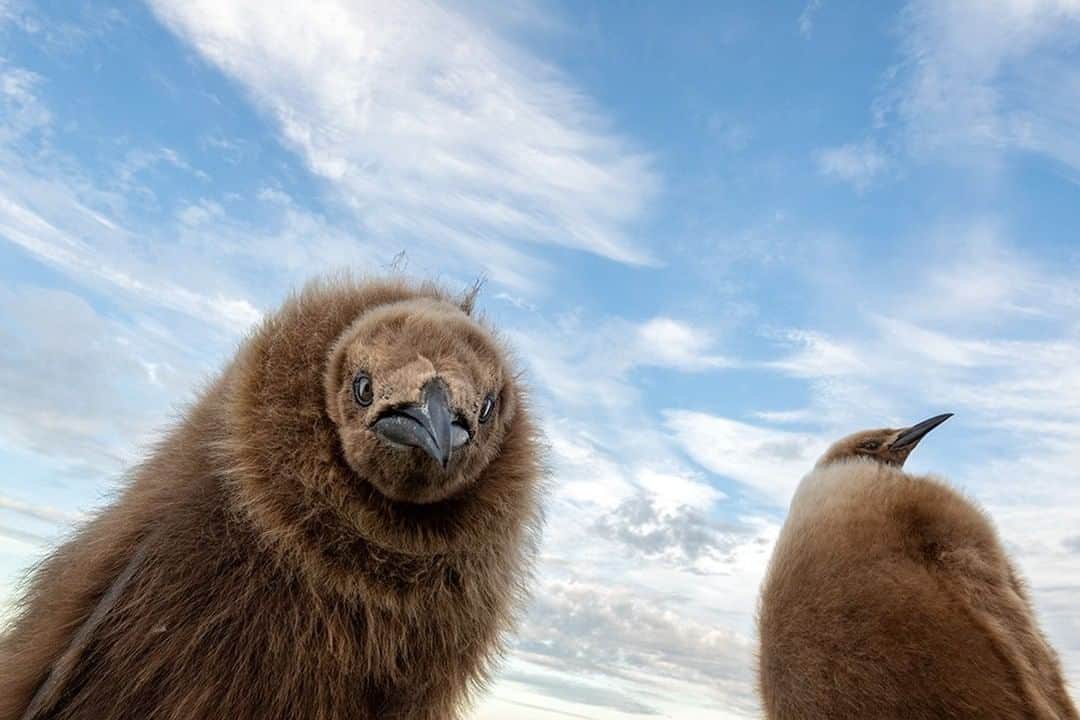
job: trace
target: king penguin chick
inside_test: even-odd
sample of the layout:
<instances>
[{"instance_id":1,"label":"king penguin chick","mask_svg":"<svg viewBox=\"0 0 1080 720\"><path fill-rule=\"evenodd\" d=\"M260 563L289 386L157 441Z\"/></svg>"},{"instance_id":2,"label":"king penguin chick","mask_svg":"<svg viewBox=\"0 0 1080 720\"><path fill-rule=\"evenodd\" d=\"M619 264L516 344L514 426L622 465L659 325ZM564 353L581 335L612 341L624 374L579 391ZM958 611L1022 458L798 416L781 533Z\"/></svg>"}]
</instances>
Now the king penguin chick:
<instances>
[{"instance_id":1,"label":"king penguin chick","mask_svg":"<svg viewBox=\"0 0 1080 720\"><path fill-rule=\"evenodd\" d=\"M799 485L772 557L759 605L759 689L770 720L946 720L1075 720L1078 714L1066 691L1057 656L1040 631L1023 584L1004 551L989 518L972 503L937 479L907 474L901 469L908 455L926 434L950 417L946 413L905 429L883 429L857 433L834 444Z\"/></svg>"},{"instance_id":2,"label":"king penguin chick","mask_svg":"<svg viewBox=\"0 0 1080 720\"><path fill-rule=\"evenodd\" d=\"M524 590L539 530L543 462L523 390L498 339L471 314L472 297L459 303L435 286L390 282L333 281L311 284L255 330L235 358L149 458L134 471L123 493L35 570L17 616L0 643L0 720L219 720L445 720L459 717L463 704L490 674Z\"/></svg>"}]
</instances>

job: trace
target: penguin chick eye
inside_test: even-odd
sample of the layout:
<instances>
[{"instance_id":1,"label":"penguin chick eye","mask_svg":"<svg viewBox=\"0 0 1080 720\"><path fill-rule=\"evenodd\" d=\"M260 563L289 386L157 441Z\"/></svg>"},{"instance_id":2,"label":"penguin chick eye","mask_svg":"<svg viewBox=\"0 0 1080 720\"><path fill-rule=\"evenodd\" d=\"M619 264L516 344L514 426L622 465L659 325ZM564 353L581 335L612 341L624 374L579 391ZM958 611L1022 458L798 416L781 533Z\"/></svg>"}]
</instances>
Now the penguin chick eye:
<instances>
[{"instance_id":1,"label":"penguin chick eye","mask_svg":"<svg viewBox=\"0 0 1080 720\"><path fill-rule=\"evenodd\" d=\"M871 440L862 443L857 447L861 450L870 451L877 451L880 447L880 442Z\"/></svg>"},{"instance_id":2,"label":"penguin chick eye","mask_svg":"<svg viewBox=\"0 0 1080 720\"><path fill-rule=\"evenodd\" d=\"M483 400L478 419L479 423L486 423L490 418L495 408L496 401L494 396L492 393L488 393Z\"/></svg>"},{"instance_id":3,"label":"penguin chick eye","mask_svg":"<svg viewBox=\"0 0 1080 720\"><path fill-rule=\"evenodd\" d=\"M373 384L370 377L365 373L361 372L354 377L352 386L354 398L358 405L365 407L370 406L374 398Z\"/></svg>"}]
</instances>

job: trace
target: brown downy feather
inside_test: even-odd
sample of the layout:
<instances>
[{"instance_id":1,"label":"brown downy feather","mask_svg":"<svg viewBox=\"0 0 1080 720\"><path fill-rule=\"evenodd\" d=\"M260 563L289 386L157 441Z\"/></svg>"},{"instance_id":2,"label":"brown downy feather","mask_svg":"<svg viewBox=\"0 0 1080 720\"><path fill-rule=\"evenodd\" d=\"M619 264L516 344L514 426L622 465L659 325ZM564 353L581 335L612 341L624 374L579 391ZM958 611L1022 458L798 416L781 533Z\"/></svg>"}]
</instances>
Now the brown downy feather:
<instances>
[{"instance_id":1,"label":"brown downy feather","mask_svg":"<svg viewBox=\"0 0 1080 720\"><path fill-rule=\"evenodd\" d=\"M1069 698L1056 654L1039 629L1027 594L988 517L968 500L936 478L906 474L900 467L915 443L895 443L904 430L879 430L856 434L836 444L799 486L770 564L759 607L759 686L767 716L773 720L835 719L924 720L954 718L996 720L1077 720L1077 711Z\"/></svg>"},{"instance_id":2,"label":"brown downy feather","mask_svg":"<svg viewBox=\"0 0 1080 720\"><path fill-rule=\"evenodd\" d=\"M312 284L261 324L230 364L147 461L134 470L121 495L35 569L15 620L0 641L0 720L21 719L36 691L43 689L38 720L157 720L305 718L316 720L443 720L454 718L491 671L524 591L539 528L542 467L540 444L522 390L497 339L459 303L434 286L392 282ZM418 401L434 380L448 399L459 438L468 430L468 441L454 450L445 468L420 449L387 441L372 429L377 419ZM352 380L362 371L374 382L369 407L357 403ZM479 421L488 392L495 401L488 421ZM66 650L76 657L45 680Z\"/></svg>"}]
</instances>

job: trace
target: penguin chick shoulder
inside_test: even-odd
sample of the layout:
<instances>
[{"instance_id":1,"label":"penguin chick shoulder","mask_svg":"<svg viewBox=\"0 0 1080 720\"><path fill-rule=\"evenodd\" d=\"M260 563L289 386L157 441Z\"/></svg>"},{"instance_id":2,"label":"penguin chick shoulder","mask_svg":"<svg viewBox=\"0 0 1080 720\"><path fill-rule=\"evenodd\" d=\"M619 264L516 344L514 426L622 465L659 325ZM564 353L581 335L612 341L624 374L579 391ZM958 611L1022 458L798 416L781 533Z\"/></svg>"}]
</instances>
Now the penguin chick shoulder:
<instances>
[{"instance_id":1,"label":"penguin chick shoulder","mask_svg":"<svg viewBox=\"0 0 1080 720\"><path fill-rule=\"evenodd\" d=\"M759 603L759 689L767 717L776 720L871 718L879 720L928 720L932 718L1074 720L1078 717L1065 685L1057 656L1039 629L1024 586L1001 545L990 519L974 504L936 478L906 474L902 464L923 437L951 416L939 415L909 428L872 430L854 434L834 444L799 485L772 557Z\"/></svg>"},{"instance_id":2,"label":"penguin chick shoulder","mask_svg":"<svg viewBox=\"0 0 1080 720\"><path fill-rule=\"evenodd\" d=\"M443 720L455 717L492 669L523 593L540 525L541 447L518 379L499 340L471 314L472 298L459 303L435 286L390 282L313 283L265 321L151 457L134 471L123 493L40 566L0 647L0 720L16 720L28 713L53 720L318 718L324 720Z\"/></svg>"}]
</instances>

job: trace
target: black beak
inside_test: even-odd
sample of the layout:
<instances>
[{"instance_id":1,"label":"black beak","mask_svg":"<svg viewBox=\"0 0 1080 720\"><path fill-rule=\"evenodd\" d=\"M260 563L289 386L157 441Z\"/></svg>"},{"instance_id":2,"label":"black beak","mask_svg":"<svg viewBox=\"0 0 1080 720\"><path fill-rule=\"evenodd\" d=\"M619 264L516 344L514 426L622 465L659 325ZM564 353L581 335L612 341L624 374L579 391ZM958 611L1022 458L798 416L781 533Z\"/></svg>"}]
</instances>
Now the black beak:
<instances>
[{"instance_id":1,"label":"black beak","mask_svg":"<svg viewBox=\"0 0 1080 720\"><path fill-rule=\"evenodd\" d=\"M952 417L953 413L946 413L929 418L905 430L889 446L890 450L906 449L910 450L914 448L917 443L931 431Z\"/></svg>"},{"instance_id":2,"label":"black beak","mask_svg":"<svg viewBox=\"0 0 1080 720\"><path fill-rule=\"evenodd\" d=\"M422 449L445 469L449 463L454 446L452 431L453 418L444 383L438 380L430 380L421 389L421 403L396 407L381 416L370 428L392 442Z\"/></svg>"}]
</instances>

